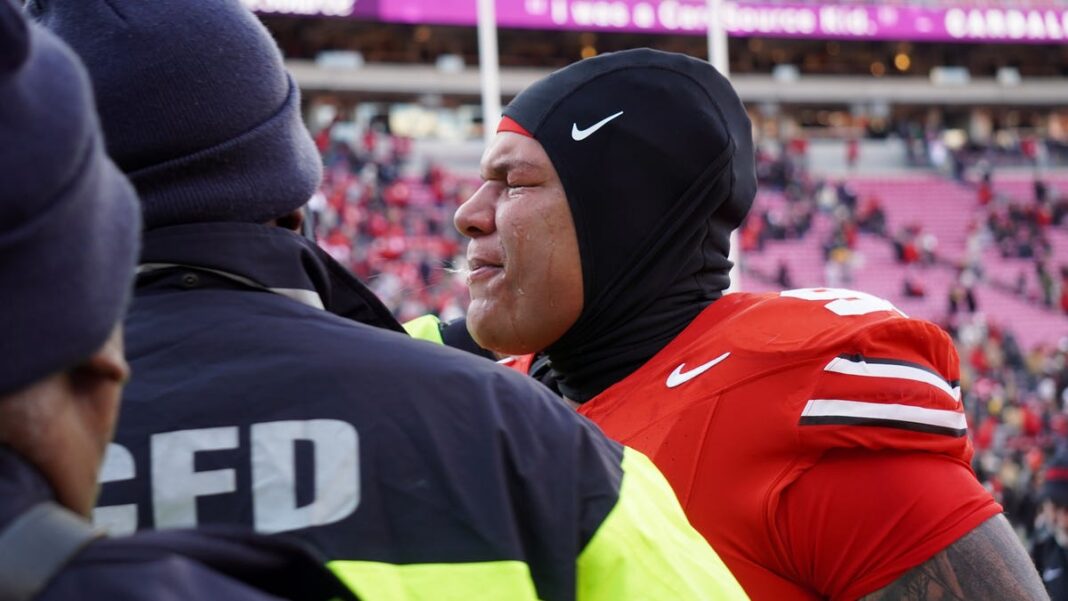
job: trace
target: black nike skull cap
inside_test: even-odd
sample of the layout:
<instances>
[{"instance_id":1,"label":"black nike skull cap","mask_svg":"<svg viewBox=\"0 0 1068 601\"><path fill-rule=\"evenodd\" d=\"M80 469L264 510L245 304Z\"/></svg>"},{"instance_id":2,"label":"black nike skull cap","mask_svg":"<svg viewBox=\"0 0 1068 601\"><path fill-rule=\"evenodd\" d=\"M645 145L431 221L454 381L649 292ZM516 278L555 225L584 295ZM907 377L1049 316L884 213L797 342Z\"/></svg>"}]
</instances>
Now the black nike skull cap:
<instances>
[{"instance_id":1,"label":"black nike skull cap","mask_svg":"<svg viewBox=\"0 0 1068 601\"><path fill-rule=\"evenodd\" d=\"M757 190L751 124L742 102L726 78L706 62L684 55L643 48L605 54L578 62L553 73L522 91L504 110L505 122L513 121L542 144L562 180L576 228L583 269L585 305L581 317L564 338L603 334L646 303L652 302L677 279L695 276L717 296L729 283L729 237L748 212ZM617 307L620 295L632 300L630 307Z\"/></svg>"}]
</instances>

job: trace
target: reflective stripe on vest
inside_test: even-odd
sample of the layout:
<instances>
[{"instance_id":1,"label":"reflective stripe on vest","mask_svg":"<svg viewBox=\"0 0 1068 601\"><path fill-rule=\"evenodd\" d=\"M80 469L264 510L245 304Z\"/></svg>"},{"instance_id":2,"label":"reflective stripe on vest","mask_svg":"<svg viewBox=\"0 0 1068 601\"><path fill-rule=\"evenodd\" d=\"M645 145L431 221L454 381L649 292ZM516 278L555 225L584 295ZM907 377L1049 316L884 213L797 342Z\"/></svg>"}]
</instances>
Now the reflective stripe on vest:
<instances>
[{"instance_id":1,"label":"reflective stripe on vest","mask_svg":"<svg viewBox=\"0 0 1068 601\"><path fill-rule=\"evenodd\" d=\"M608 601L648 599L712 599L720 601L742 601L748 598L726 566L705 540L688 522L679 503L667 481L646 456L629 447L624 449L623 462L624 473L617 503L581 554L578 561L578 601Z\"/></svg>"},{"instance_id":2,"label":"reflective stripe on vest","mask_svg":"<svg viewBox=\"0 0 1068 601\"><path fill-rule=\"evenodd\" d=\"M438 317L434 315L427 314L403 323L403 327L412 338L424 340L438 344L444 344L441 332L441 323Z\"/></svg>"},{"instance_id":3,"label":"reflective stripe on vest","mask_svg":"<svg viewBox=\"0 0 1068 601\"><path fill-rule=\"evenodd\" d=\"M499 561L468 563L415 564L399 565L378 562L337 560L328 563L329 568L364 601L468 601L472 599L483 601L537 601L538 597L527 565L519 561Z\"/></svg>"}]
</instances>

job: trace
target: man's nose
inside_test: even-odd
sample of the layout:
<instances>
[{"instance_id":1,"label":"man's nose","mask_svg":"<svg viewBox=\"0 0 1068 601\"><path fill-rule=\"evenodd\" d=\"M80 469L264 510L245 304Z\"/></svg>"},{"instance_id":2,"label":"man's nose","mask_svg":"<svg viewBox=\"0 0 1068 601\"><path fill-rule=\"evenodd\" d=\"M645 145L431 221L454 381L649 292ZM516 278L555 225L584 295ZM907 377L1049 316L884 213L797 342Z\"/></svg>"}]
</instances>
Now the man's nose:
<instances>
[{"instance_id":1,"label":"man's nose","mask_svg":"<svg viewBox=\"0 0 1068 601\"><path fill-rule=\"evenodd\" d=\"M499 186L494 182L485 182L473 195L460 205L454 216L454 227L464 236L474 238L492 233L495 229L494 191Z\"/></svg>"}]
</instances>

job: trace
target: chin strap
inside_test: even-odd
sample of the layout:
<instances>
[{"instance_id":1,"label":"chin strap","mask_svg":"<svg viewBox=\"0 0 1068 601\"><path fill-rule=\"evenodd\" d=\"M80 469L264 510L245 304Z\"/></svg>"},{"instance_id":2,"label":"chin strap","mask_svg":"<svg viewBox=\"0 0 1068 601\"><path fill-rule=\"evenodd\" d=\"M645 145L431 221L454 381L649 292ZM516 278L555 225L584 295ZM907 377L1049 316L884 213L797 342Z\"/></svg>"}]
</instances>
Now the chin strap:
<instances>
[{"instance_id":1,"label":"chin strap","mask_svg":"<svg viewBox=\"0 0 1068 601\"><path fill-rule=\"evenodd\" d=\"M45 502L37 505L14 520L0 535L0 601L29 601L42 591L55 576L68 564L70 560L89 544L104 535L74 513L52 502Z\"/></svg>"}]
</instances>

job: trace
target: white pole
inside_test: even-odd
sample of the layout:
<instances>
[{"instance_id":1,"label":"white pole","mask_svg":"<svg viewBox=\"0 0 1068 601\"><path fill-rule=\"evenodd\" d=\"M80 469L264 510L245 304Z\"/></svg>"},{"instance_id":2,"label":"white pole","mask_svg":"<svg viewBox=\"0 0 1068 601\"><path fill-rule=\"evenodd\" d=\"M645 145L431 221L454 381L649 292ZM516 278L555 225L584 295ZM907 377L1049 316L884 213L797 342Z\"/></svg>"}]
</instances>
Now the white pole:
<instances>
[{"instance_id":1,"label":"white pole","mask_svg":"<svg viewBox=\"0 0 1068 601\"><path fill-rule=\"evenodd\" d=\"M495 0L478 0L478 28L480 75L484 136L484 141L487 148L493 138L501 115L501 102L497 34L497 25L495 13Z\"/></svg>"},{"instance_id":2,"label":"white pole","mask_svg":"<svg viewBox=\"0 0 1068 601\"><path fill-rule=\"evenodd\" d=\"M722 18L723 12L723 0L707 0L708 21L707 40L709 56L709 61L720 73L729 78L730 74L728 56L727 37Z\"/></svg>"},{"instance_id":3,"label":"white pole","mask_svg":"<svg viewBox=\"0 0 1068 601\"><path fill-rule=\"evenodd\" d=\"M730 78L728 54L727 37L722 18L722 0L707 0L708 20L707 39L709 62L725 77ZM736 229L731 233L730 240L729 258L733 264L730 273L730 284L726 292L740 291L741 276L738 264L740 257L738 233Z\"/></svg>"}]
</instances>

